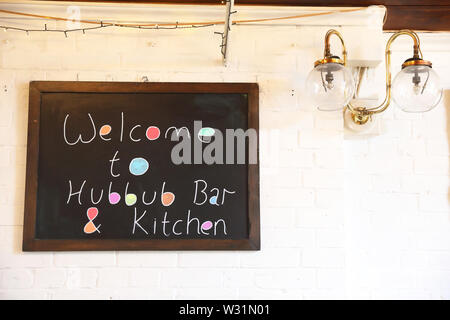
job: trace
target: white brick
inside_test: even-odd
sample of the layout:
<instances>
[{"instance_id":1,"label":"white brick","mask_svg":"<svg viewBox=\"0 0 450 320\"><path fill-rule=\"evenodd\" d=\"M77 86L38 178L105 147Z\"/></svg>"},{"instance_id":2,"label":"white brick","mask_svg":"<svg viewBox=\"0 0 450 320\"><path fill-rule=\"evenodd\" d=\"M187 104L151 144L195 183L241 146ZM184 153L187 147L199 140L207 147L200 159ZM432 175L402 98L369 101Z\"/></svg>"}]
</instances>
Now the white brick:
<instances>
[{"instance_id":1,"label":"white brick","mask_svg":"<svg viewBox=\"0 0 450 320\"><path fill-rule=\"evenodd\" d=\"M109 292L112 292L111 297L114 300L144 300L142 299L149 300L170 300L175 298L176 290L177 289L155 288L152 287L151 290L144 288L127 288L113 289L115 290L108 289Z\"/></svg>"},{"instance_id":2,"label":"white brick","mask_svg":"<svg viewBox=\"0 0 450 320\"><path fill-rule=\"evenodd\" d=\"M342 140L343 136L341 132L337 131L319 131L317 130L313 131L308 131L304 130L299 132L299 146L303 148L322 149L334 148L338 148L342 146Z\"/></svg>"},{"instance_id":3,"label":"white brick","mask_svg":"<svg viewBox=\"0 0 450 320\"><path fill-rule=\"evenodd\" d=\"M331 170L339 169L343 169L344 167L344 154L342 150L323 149L319 150L315 150L314 153L316 166L322 169L333 169Z\"/></svg>"},{"instance_id":4,"label":"white brick","mask_svg":"<svg viewBox=\"0 0 450 320\"><path fill-rule=\"evenodd\" d=\"M0 127L10 127L12 124L12 112L5 107L0 107L0 111L3 115L0 119Z\"/></svg>"},{"instance_id":5,"label":"white brick","mask_svg":"<svg viewBox=\"0 0 450 320\"><path fill-rule=\"evenodd\" d=\"M406 269L415 268L425 270L429 268L430 266L430 262L429 255L427 252L419 251L413 249L413 250L404 251L400 252L401 266Z\"/></svg>"},{"instance_id":6,"label":"white brick","mask_svg":"<svg viewBox=\"0 0 450 320\"><path fill-rule=\"evenodd\" d=\"M400 186L400 180L401 180L399 175L391 174L393 175L373 175L371 176L372 190L376 192L398 192L402 190Z\"/></svg>"},{"instance_id":7,"label":"white brick","mask_svg":"<svg viewBox=\"0 0 450 320\"><path fill-rule=\"evenodd\" d=\"M386 132L389 136L391 139L391 137L395 138L399 137L403 138L412 136L412 126L410 121L408 120L402 120L394 119L396 120L383 119L381 122L381 128L382 132Z\"/></svg>"},{"instance_id":8,"label":"white brick","mask_svg":"<svg viewBox=\"0 0 450 320\"><path fill-rule=\"evenodd\" d=\"M324 208L333 209L341 207L343 204L343 194L342 190L338 189L318 189L316 192L316 203L318 208Z\"/></svg>"},{"instance_id":9,"label":"white brick","mask_svg":"<svg viewBox=\"0 0 450 320\"><path fill-rule=\"evenodd\" d=\"M52 262L53 253L45 252L47 253L33 252L22 252L22 226L0 226L0 268L17 268L40 267L49 267Z\"/></svg>"},{"instance_id":10,"label":"white brick","mask_svg":"<svg viewBox=\"0 0 450 320\"><path fill-rule=\"evenodd\" d=\"M294 225L295 219L294 212L295 212L293 208L274 208L263 207L261 210L261 223L262 227L289 227Z\"/></svg>"},{"instance_id":11,"label":"white brick","mask_svg":"<svg viewBox=\"0 0 450 320\"><path fill-rule=\"evenodd\" d=\"M253 287L254 285L254 277L255 273L253 270L241 269L234 269L230 270L225 270L224 273L224 287L229 288L246 288Z\"/></svg>"},{"instance_id":12,"label":"white brick","mask_svg":"<svg viewBox=\"0 0 450 320\"><path fill-rule=\"evenodd\" d=\"M103 267L106 266L111 266L115 265L115 252L85 252L81 253L67 252L62 252L60 253L55 253L54 260L55 266L66 267L92 267L99 266Z\"/></svg>"},{"instance_id":13,"label":"white brick","mask_svg":"<svg viewBox=\"0 0 450 320\"><path fill-rule=\"evenodd\" d=\"M303 173L303 182L306 187L323 188L342 188L344 179L343 173L338 171L332 170L308 170Z\"/></svg>"},{"instance_id":14,"label":"white brick","mask_svg":"<svg viewBox=\"0 0 450 320\"><path fill-rule=\"evenodd\" d=\"M0 288L5 289L23 289L32 287L34 279L32 271L24 269L6 269L1 272L1 279Z\"/></svg>"},{"instance_id":15,"label":"white brick","mask_svg":"<svg viewBox=\"0 0 450 320\"><path fill-rule=\"evenodd\" d=\"M366 198L363 203L363 207L369 210L374 211L391 211L389 210L400 212L413 212L417 211L418 205L418 196L410 194L394 193L390 194L386 193L375 193L374 192L366 194Z\"/></svg>"},{"instance_id":16,"label":"white brick","mask_svg":"<svg viewBox=\"0 0 450 320\"><path fill-rule=\"evenodd\" d=\"M12 204L11 199L4 200L9 204L0 204L0 225L5 226L23 226L24 208L23 204ZM9 194L4 194L9 198L11 198Z\"/></svg>"},{"instance_id":17,"label":"white brick","mask_svg":"<svg viewBox=\"0 0 450 320\"><path fill-rule=\"evenodd\" d=\"M100 55L98 53L92 52L89 54L84 54L79 52L73 53L70 52L65 55L64 59L61 63L61 69L64 70L103 70L107 70L109 66L113 65L120 66L121 58L119 54L111 53Z\"/></svg>"},{"instance_id":18,"label":"white brick","mask_svg":"<svg viewBox=\"0 0 450 320\"><path fill-rule=\"evenodd\" d=\"M443 157L431 156L429 157L422 157L414 159L414 172L417 174L428 174L432 175L436 174L447 175L449 174L449 161L448 157Z\"/></svg>"},{"instance_id":19,"label":"white brick","mask_svg":"<svg viewBox=\"0 0 450 320\"><path fill-rule=\"evenodd\" d=\"M405 156L415 157L418 156L424 156L424 153L427 149L424 139L403 139L398 142L398 150L400 155Z\"/></svg>"},{"instance_id":20,"label":"white brick","mask_svg":"<svg viewBox=\"0 0 450 320\"><path fill-rule=\"evenodd\" d=\"M45 300L49 298L49 296L48 292L44 290L28 289L8 289L6 290L0 290L0 300Z\"/></svg>"},{"instance_id":21,"label":"white brick","mask_svg":"<svg viewBox=\"0 0 450 320\"><path fill-rule=\"evenodd\" d=\"M162 286L172 288L181 288L185 287L196 288L208 288L221 287L223 284L223 274L219 271L208 269L193 269L195 270L187 269L181 269L177 270L167 270L163 271L162 276Z\"/></svg>"},{"instance_id":22,"label":"white brick","mask_svg":"<svg viewBox=\"0 0 450 320\"><path fill-rule=\"evenodd\" d=\"M64 286L66 281L66 270L62 269L35 269L35 286L42 288L59 288Z\"/></svg>"},{"instance_id":23,"label":"white brick","mask_svg":"<svg viewBox=\"0 0 450 320\"><path fill-rule=\"evenodd\" d=\"M126 287L129 283L130 273L128 269L112 268L102 268L98 270L98 279L97 286L100 288L117 288Z\"/></svg>"},{"instance_id":24,"label":"white brick","mask_svg":"<svg viewBox=\"0 0 450 320\"><path fill-rule=\"evenodd\" d=\"M118 252L117 255L118 266L123 267L175 267L177 263L177 253L173 252L136 252L131 251L127 252Z\"/></svg>"},{"instance_id":25,"label":"white brick","mask_svg":"<svg viewBox=\"0 0 450 320\"><path fill-rule=\"evenodd\" d=\"M407 270L397 270L393 269L395 270L381 271L380 278L380 284L382 288L409 289L415 288L416 285L415 280L415 273Z\"/></svg>"},{"instance_id":26,"label":"white brick","mask_svg":"<svg viewBox=\"0 0 450 320\"><path fill-rule=\"evenodd\" d=\"M25 170L22 168L18 168L17 172L10 169L12 168L6 167L0 167L0 179L2 179L0 183L0 187L1 186L15 185L18 188L23 188L25 184Z\"/></svg>"},{"instance_id":27,"label":"white brick","mask_svg":"<svg viewBox=\"0 0 450 320\"><path fill-rule=\"evenodd\" d=\"M430 289L434 289L433 291L437 293L437 297L442 292L448 294L448 284L450 280L450 272L446 270L441 271L437 270L432 273L428 272L422 272L417 275L417 285L419 288ZM440 288L442 290L436 290Z\"/></svg>"},{"instance_id":28,"label":"white brick","mask_svg":"<svg viewBox=\"0 0 450 320\"><path fill-rule=\"evenodd\" d=\"M8 202L8 189L6 187L2 187L1 189L0 187L0 205L6 205ZM7 219L9 218L5 217L2 216L3 219Z\"/></svg>"},{"instance_id":29,"label":"white brick","mask_svg":"<svg viewBox=\"0 0 450 320\"><path fill-rule=\"evenodd\" d=\"M432 231L444 233L450 227L450 223L447 213L423 213L419 212L415 214L405 214L399 223L403 224L405 228L414 232L415 239L419 240L421 236L424 236L423 232L432 232Z\"/></svg>"},{"instance_id":30,"label":"white brick","mask_svg":"<svg viewBox=\"0 0 450 320\"><path fill-rule=\"evenodd\" d=\"M394 289L390 288L388 289L384 289L374 290L371 295L371 298L375 300L427 300L432 298L429 292L421 290L401 289Z\"/></svg>"},{"instance_id":31,"label":"white brick","mask_svg":"<svg viewBox=\"0 0 450 320\"><path fill-rule=\"evenodd\" d=\"M311 288L315 286L316 282L316 271L313 269L293 269L291 270L285 270L282 272L277 271L279 270L258 271L255 277L255 283L257 287L264 289L279 289L283 290L290 289L307 288Z\"/></svg>"},{"instance_id":32,"label":"white brick","mask_svg":"<svg viewBox=\"0 0 450 320\"><path fill-rule=\"evenodd\" d=\"M282 247L286 248L303 247L311 247L315 245L316 241L315 231L313 229L299 228L267 228L262 230L263 237L262 238L262 246L265 248L277 248Z\"/></svg>"},{"instance_id":33,"label":"white brick","mask_svg":"<svg viewBox=\"0 0 450 320\"><path fill-rule=\"evenodd\" d=\"M339 289L343 289L345 286L345 273L344 269L318 269L317 274L318 288L325 289L333 289L331 288Z\"/></svg>"},{"instance_id":34,"label":"white brick","mask_svg":"<svg viewBox=\"0 0 450 320\"><path fill-rule=\"evenodd\" d=\"M66 285L68 289L83 288L95 288L97 285L98 274L97 270L93 269L79 269L71 268L67 270L67 280Z\"/></svg>"},{"instance_id":35,"label":"white brick","mask_svg":"<svg viewBox=\"0 0 450 320\"><path fill-rule=\"evenodd\" d=\"M292 55L286 54L281 54L277 55L268 55L263 58L261 55L261 60L256 59L252 56L244 56L239 58L238 70L246 72L253 72L255 71L263 73L284 72L291 72L296 63L296 57Z\"/></svg>"},{"instance_id":36,"label":"white brick","mask_svg":"<svg viewBox=\"0 0 450 320\"><path fill-rule=\"evenodd\" d=\"M330 289L313 289L311 290L304 290L302 293L302 299L311 300L336 300L340 299L342 290Z\"/></svg>"},{"instance_id":37,"label":"white brick","mask_svg":"<svg viewBox=\"0 0 450 320\"><path fill-rule=\"evenodd\" d=\"M3 67L13 69L39 69L43 70L54 69L59 69L61 66L61 60L59 56L54 54L45 54L35 55L33 59L29 59L29 52L23 51L13 51L9 52L3 52Z\"/></svg>"},{"instance_id":38,"label":"white brick","mask_svg":"<svg viewBox=\"0 0 450 320\"><path fill-rule=\"evenodd\" d=\"M418 138L439 138L443 136L446 132L445 124L444 122L446 118L445 116L439 118L441 119L435 119L425 118L415 122L413 126L413 137ZM440 112L437 107L433 112ZM444 109L446 108L441 108Z\"/></svg>"},{"instance_id":39,"label":"white brick","mask_svg":"<svg viewBox=\"0 0 450 320\"><path fill-rule=\"evenodd\" d=\"M300 207L309 207L313 206L314 202L314 192L312 189L296 188L276 188L267 196L266 200L270 206L281 207L293 207L291 206Z\"/></svg>"},{"instance_id":40,"label":"white brick","mask_svg":"<svg viewBox=\"0 0 450 320\"><path fill-rule=\"evenodd\" d=\"M160 282L160 271L153 268L146 269L142 268L138 268L134 269L129 269L129 286L134 287L144 287L149 288L158 287Z\"/></svg>"},{"instance_id":41,"label":"white brick","mask_svg":"<svg viewBox=\"0 0 450 320\"><path fill-rule=\"evenodd\" d=\"M328 212L327 210L309 209L298 209L296 217L296 227L315 228L326 228L333 227L342 226L344 222L343 220L343 216L335 212Z\"/></svg>"},{"instance_id":42,"label":"white brick","mask_svg":"<svg viewBox=\"0 0 450 320\"><path fill-rule=\"evenodd\" d=\"M319 247L336 248L344 248L345 234L343 230L329 229L320 229L318 230L317 231L317 244Z\"/></svg>"},{"instance_id":43,"label":"white brick","mask_svg":"<svg viewBox=\"0 0 450 320\"><path fill-rule=\"evenodd\" d=\"M295 26L286 27L276 30L270 31L273 36L269 40L265 34L269 31L266 26L265 32L263 27L256 27L260 31L255 33L256 29L252 32L252 36L255 40L255 50L256 54L275 54L290 53L294 54L297 49L297 46L300 44L297 38L291 37L286 37L286 33L293 34L297 34L297 31Z\"/></svg>"},{"instance_id":44,"label":"white brick","mask_svg":"<svg viewBox=\"0 0 450 320\"><path fill-rule=\"evenodd\" d=\"M280 141L280 148L290 150L295 149L297 146L297 138L298 130L296 127L284 126L279 129L280 130L280 134L282 138Z\"/></svg>"},{"instance_id":45,"label":"white brick","mask_svg":"<svg viewBox=\"0 0 450 320\"><path fill-rule=\"evenodd\" d=\"M114 294L111 289L55 289L50 292L50 299L57 300L110 300L113 298Z\"/></svg>"},{"instance_id":46,"label":"white brick","mask_svg":"<svg viewBox=\"0 0 450 320\"><path fill-rule=\"evenodd\" d=\"M263 248L263 250L256 252L247 252L241 253L241 267L260 268L282 268L297 267L299 264L300 252L299 250L283 248Z\"/></svg>"},{"instance_id":47,"label":"white brick","mask_svg":"<svg viewBox=\"0 0 450 320\"><path fill-rule=\"evenodd\" d=\"M450 250L450 234L447 232L428 232L421 235L420 236L420 241L418 241L418 248L422 250L431 250L429 251L438 250ZM448 229L448 225L447 223L447 227Z\"/></svg>"},{"instance_id":48,"label":"white brick","mask_svg":"<svg viewBox=\"0 0 450 320\"><path fill-rule=\"evenodd\" d=\"M432 156L449 156L450 152L450 148L448 142L449 141L443 140L445 139L439 140L436 139L432 140L430 138L430 141L427 141L427 147L426 149L428 154Z\"/></svg>"},{"instance_id":49,"label":"white brick","mask_svg":"<svg viewBox=\"0 0 450 320\"><path fill-rule=\"evenodd\" d=\"M294 168L279 168L276 170L276 174L272 175L267 175L267 178L265 179L270 186L271 187L295 187L299 186L300 180L300 172L298 169Z\"/></svg>"},{"instance_id":50,"label":"white brick","mask_svg":"<svg viewBox=\"0 0 450 320\"><path fill-rule=\"evenodd\" d=\"M345 257L343 249L335 248L337 249L319 248L305 248L302 252L302 266L307 267L324 267L333 268L344 267Z\"/></svg>"},{"instance_id":51,"label":"white brick","mask_svg":"<svg viewBox=\"0 0 450 320\"><path fill-rule=\"evenodd\" d=\"M287 167L292 170L297 167L300 168L309 168L313 167L313 151L306 149L295 149L291 150L281 149L279 152L279 162L275 164L279 167L276 172L278 173L283 167Z\"/></svg>"},{"instance_id":52,"label":"white brick","mask_svg":"<svg viewBox=\"0 0 450 320\"><path fill-rule=\"evenodd\" d=\"M238 289L232 288L213 288L206 290L203 288L179 288L176 292L176 299L187 300L234 300L238 298Z\"/></svg>"},{"instance_id":53,"label":"white brick","mask_svg":"<svg viewBox=\"0 0 450 320\"><path fill-rule=\"evenodd\" d=\"M434 192L439 193L446 192L450 181L450 177L445 175L439 176L415 175L401 175L401 185L402 191L410 193L419 193Z\"/></svg>"},{"instance_id":54,"label":"white brick","mask_svg":"<svg viewBox=\"0 0 450 320\"><path fill-rule=\"evenodd\" d=\"M323 130L329 130L342 131L344 127L343 126L343 118L339 113L335 114L329 113L331 114L318 114L315 118L314 126L316 129Z\"/></svg>"},{"instance_id":55,"label":"white brick","mask_svg":"<svg viewBox=\"0 0 450 320\"><path fill-rule=\"evenodd\" d=\"M277 300L296 299L300 299L302 293L296 292L292 293L285 290L277 289L270 289L248 288L243 288L239 290L239 299L246 300Z\"/></svg>"},{"instance_id":56,"label":"white brick","mask_svg":"<svg viewBox=\"0 0 450 320\"><path fill-rule=\"evenodd\" d=\"M450 209L449 198L447 194L434 194L432 195L424 195L420 196L419 201L419 209L423 211L440 212L449 212Z\"/></svg>"},{"instance_id":57,"label":"white brick","mask_svg":"<svg viewBox=\"0 0 450 320\"><path fill-rule=\"evenodd\" d=\"M239 258L234 252L214 253L206 253L186 252L179 254L179 261L178 266L181 267L222 267L220 268L229 267L235 267L239 266Z\"/></svg>"},{"instance_id":58,"label":"white brick","mask_svg":"<svg viewBox=\"0 0 450 320\"><path fill-rule=\"evenodd\" d=\"M405 174L409 174L413 173L413 165L414 161L412 157L404 156L391 157L391 154L380 155L378 154L371 154L371 155L364 157L360 159L361 163L364 163L365 170L370 174L398 174L400 173ZM385 161L382 159L389 159L389 161Z\"/></svg>"},{"instance_id":59,"label":"white brick","mask_svg":"<svg viewBox=\"0 0 450 320\"><path fill-rule=\"evenodd\" d=\"M450 252L431 252L428 257L430 266L437 269L450 269Z\"/></svg>"}]
</instances>

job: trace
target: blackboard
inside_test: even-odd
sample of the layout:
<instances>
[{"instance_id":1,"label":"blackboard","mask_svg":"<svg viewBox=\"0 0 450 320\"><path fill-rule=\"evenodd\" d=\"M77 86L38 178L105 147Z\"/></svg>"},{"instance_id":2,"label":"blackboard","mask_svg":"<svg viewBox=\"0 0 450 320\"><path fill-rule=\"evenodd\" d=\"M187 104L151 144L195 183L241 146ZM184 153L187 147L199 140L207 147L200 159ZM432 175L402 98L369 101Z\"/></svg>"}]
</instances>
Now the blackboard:
<instances>
[{"instance_id":1,"label":"blackboard","mask_svg":"<svg viewBox=\"0 0 450 320\"><path fill-rule=\"evenodd\" d=\"M27 163L23 251L75 250L260 250L258 137L258 85L253 83L136 83L114 82L66 82L36 81L30 83Z\"/></svg>"}]
</instances>

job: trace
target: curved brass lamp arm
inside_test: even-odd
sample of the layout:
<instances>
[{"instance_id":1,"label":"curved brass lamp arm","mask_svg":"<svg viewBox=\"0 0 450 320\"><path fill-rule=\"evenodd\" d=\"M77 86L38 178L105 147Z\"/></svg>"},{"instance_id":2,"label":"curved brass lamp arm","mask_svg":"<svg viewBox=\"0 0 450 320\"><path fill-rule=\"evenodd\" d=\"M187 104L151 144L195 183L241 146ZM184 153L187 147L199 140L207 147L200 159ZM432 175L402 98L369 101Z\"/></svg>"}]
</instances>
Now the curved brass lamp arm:
<instances>
[{"instance_id":1,"label":"curved brass lamp arm","mask_svg":"<svg viewBox=\"0 0 450 320\"><path fill-rule=\"evenodd\" d=\"M330 36L335 35L340 39L343 49L342 53L343 57L344 65L346 65L347 59L347 52L344 41L342 36L337 30L331 29L329 30L328 30L325 36L325 38L324 57L330 57L332 56L330 48Z\"/></svg>"},{"instance_id":2,"label":"curved brass lamp arm","mask_svg":"<svg viewBox=\"0 0 450 320\"><path fill-rule=\"evenodd\" d=\"M391 67L391 51L390 49L393 42L397 38L402 35L407 35L412 38L414 43L413 48L413 58L422 58L422 54L420 48L420 41L417 34L411 30L400 30L391 36L387 43L385 52L386 68L386 95L384 100L382 104L375 108L367 109L370 113L375 114L383 112L387 109L390 104L391 100L391 88L392 84Z\"/></svg>"},{"instance_id":3,"label":"curved brass lamp arm","mask_svg":"<svg viewBox=\"0 0 450 320\"><path fill-rule=\"evenodd\" d=\"M420 47L420 40L418 36L414 31L405 29L406 30L401 30L393 34L388 41L386 45L385 53L386 73L386 93L384 101L378 106L373 108L355 107L350 103L346 106L350 111L353 114L354 118L366 119L374 114L380 113L386 110L390 104L391 100L391 88L392 84L391 73L391 52L390 48L394 40L398 37L402 35L406 35L410 36L413 40L413 58L417 58L424 59Z\"/></svg>"}]
</instances>

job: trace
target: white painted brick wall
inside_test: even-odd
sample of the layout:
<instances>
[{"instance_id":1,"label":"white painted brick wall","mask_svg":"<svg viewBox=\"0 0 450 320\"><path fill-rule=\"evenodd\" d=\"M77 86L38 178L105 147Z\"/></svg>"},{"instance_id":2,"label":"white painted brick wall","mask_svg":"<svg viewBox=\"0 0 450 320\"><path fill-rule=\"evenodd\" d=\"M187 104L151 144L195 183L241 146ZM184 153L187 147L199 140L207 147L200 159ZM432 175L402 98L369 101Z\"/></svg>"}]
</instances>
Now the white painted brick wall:
<instances>
[{"instance_id":1,"label":"white painted brick wall","mask_svg":"<svg viewBox=\"0 0 450 320\"><path fill-rule=\"evenodd\" d=\"M345 175L347 179L344 189L346 201L346 231L345 235L346 263L346 281L347 297L353 298L394 299L449 299L449 283L450 265L448 259L450 239L448 235L450 230L449 205L449 159L448 154L449 124L449 81L445 74L449 64L445 63L443 46L450 42L449 34L421 34L423 53L434 62L433 66L440 75L444 86L444 98L439 107L426 114L409 114L398 111L394 105L382 117L383 134L372 138L368 142L368 149L357 140L349 139L344 141L345 155ZM401 40L395 46L393 57L393 65L401 63L402 55L408 55L408 42ZM386 41L389 35L385 35Z\"/></svg>"},{"instance_id":2,"label":"white painted brick wall","mask_svg":"<svg viewBox=\"0 0 450 320\"><path fill-rule=\"evenodd\" d=\"M421 34L424 55L433 61L446 89L443 103L428 114L412 115L399 112L393 105L382 117L382 134L368 139L346 139L340 114L326 114L315 110L304 93L303 84L313 61L321 55L323 36L328 27L286 26L236 26L231 33L230 64L226 69L221 65L217 38L212 31L221 31L219 27L191 30L137 32L128 30L88 32L86 36L72 34L66 39L61 35L0 32L0 299L191 299L238 298L242 299L387 298L450 299L449 146L450 65L448 61L450 34ZM261 135L261 204L262 248L261 252L149 252L21 253L28 98L28 83L32 80L56 80L141 81L144 76L151 81L235 81L258 82L261 90L260 111ZM350 53L361 50L359 33L356 26L342 28ZM393 47L394 68L410 53L410 42L399 40ZM383 66L375 69L378 85L383 86ZM385 42L389 36L371 28L375 37L381 36ZM371 53L373 59L384 51L381 46ZM192 19L203 20L201 16L188 16Z\"/></svg>"}]
</instances>

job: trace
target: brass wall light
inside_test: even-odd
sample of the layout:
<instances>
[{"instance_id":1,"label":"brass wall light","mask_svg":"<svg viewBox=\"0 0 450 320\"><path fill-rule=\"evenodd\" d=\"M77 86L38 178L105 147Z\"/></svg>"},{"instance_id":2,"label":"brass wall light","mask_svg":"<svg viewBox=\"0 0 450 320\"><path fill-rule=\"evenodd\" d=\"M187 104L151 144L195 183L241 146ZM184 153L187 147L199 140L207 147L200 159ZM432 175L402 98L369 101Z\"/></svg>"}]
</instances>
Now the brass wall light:
<instances>
[{"instance_id":1,"label":"brass wall light","mask_svg":"<svg viewBox=\"0 0 450 320\"><path fill-rule=\"evenodd\" d=\"M347 53L343 38L339 32L335 30L330 30L326 33L325 40L324 58L316 61L314 64L314 69L310 72L306 81L307 91L313 98L318 109L324 111L335 111L341 109L350 102L354 94L355 87L351 71L346 67L347 59ZM330 38L333 34L340 39L343 48L342 55L342 59L338 56L331 54L330 45Z\"/></svg>"},{"instance_id":2,"label":"brass wall light","mask_svg":"<svg viewBox=\"0 0 450 320\"><path fill-rule=\"evenodd\" d=\"M350 112L351 118L355 124L362 125L367 123L373 115L381 113L387 109L393 99L398 107L406 112L426 112L437 106L441 99L443 91L439 79L430 62L423 59L418 35L412 30L402 30L393 34L387 42L385 53L386 65L386 93L384 101L378 106L370 108L362 106L353 106L350 101L353 97L355 90L354 82L351 73L346 67L346 61L347 53L342 35L337 30L329 30L325 37L325 45L324 58L315 62L314 68L308 76L306 86L308 92L320 110L341 110L345 108ZM394 40L401 35L409 35L413 41L413 56L405 61L402 65L402 69L396 76L392 83L391 76L391 46ZM343 59L337 56L332 55L330 49L330 39L331 35L336 35L341 41L343 49Z\"/></svg>"}]
</instances>

